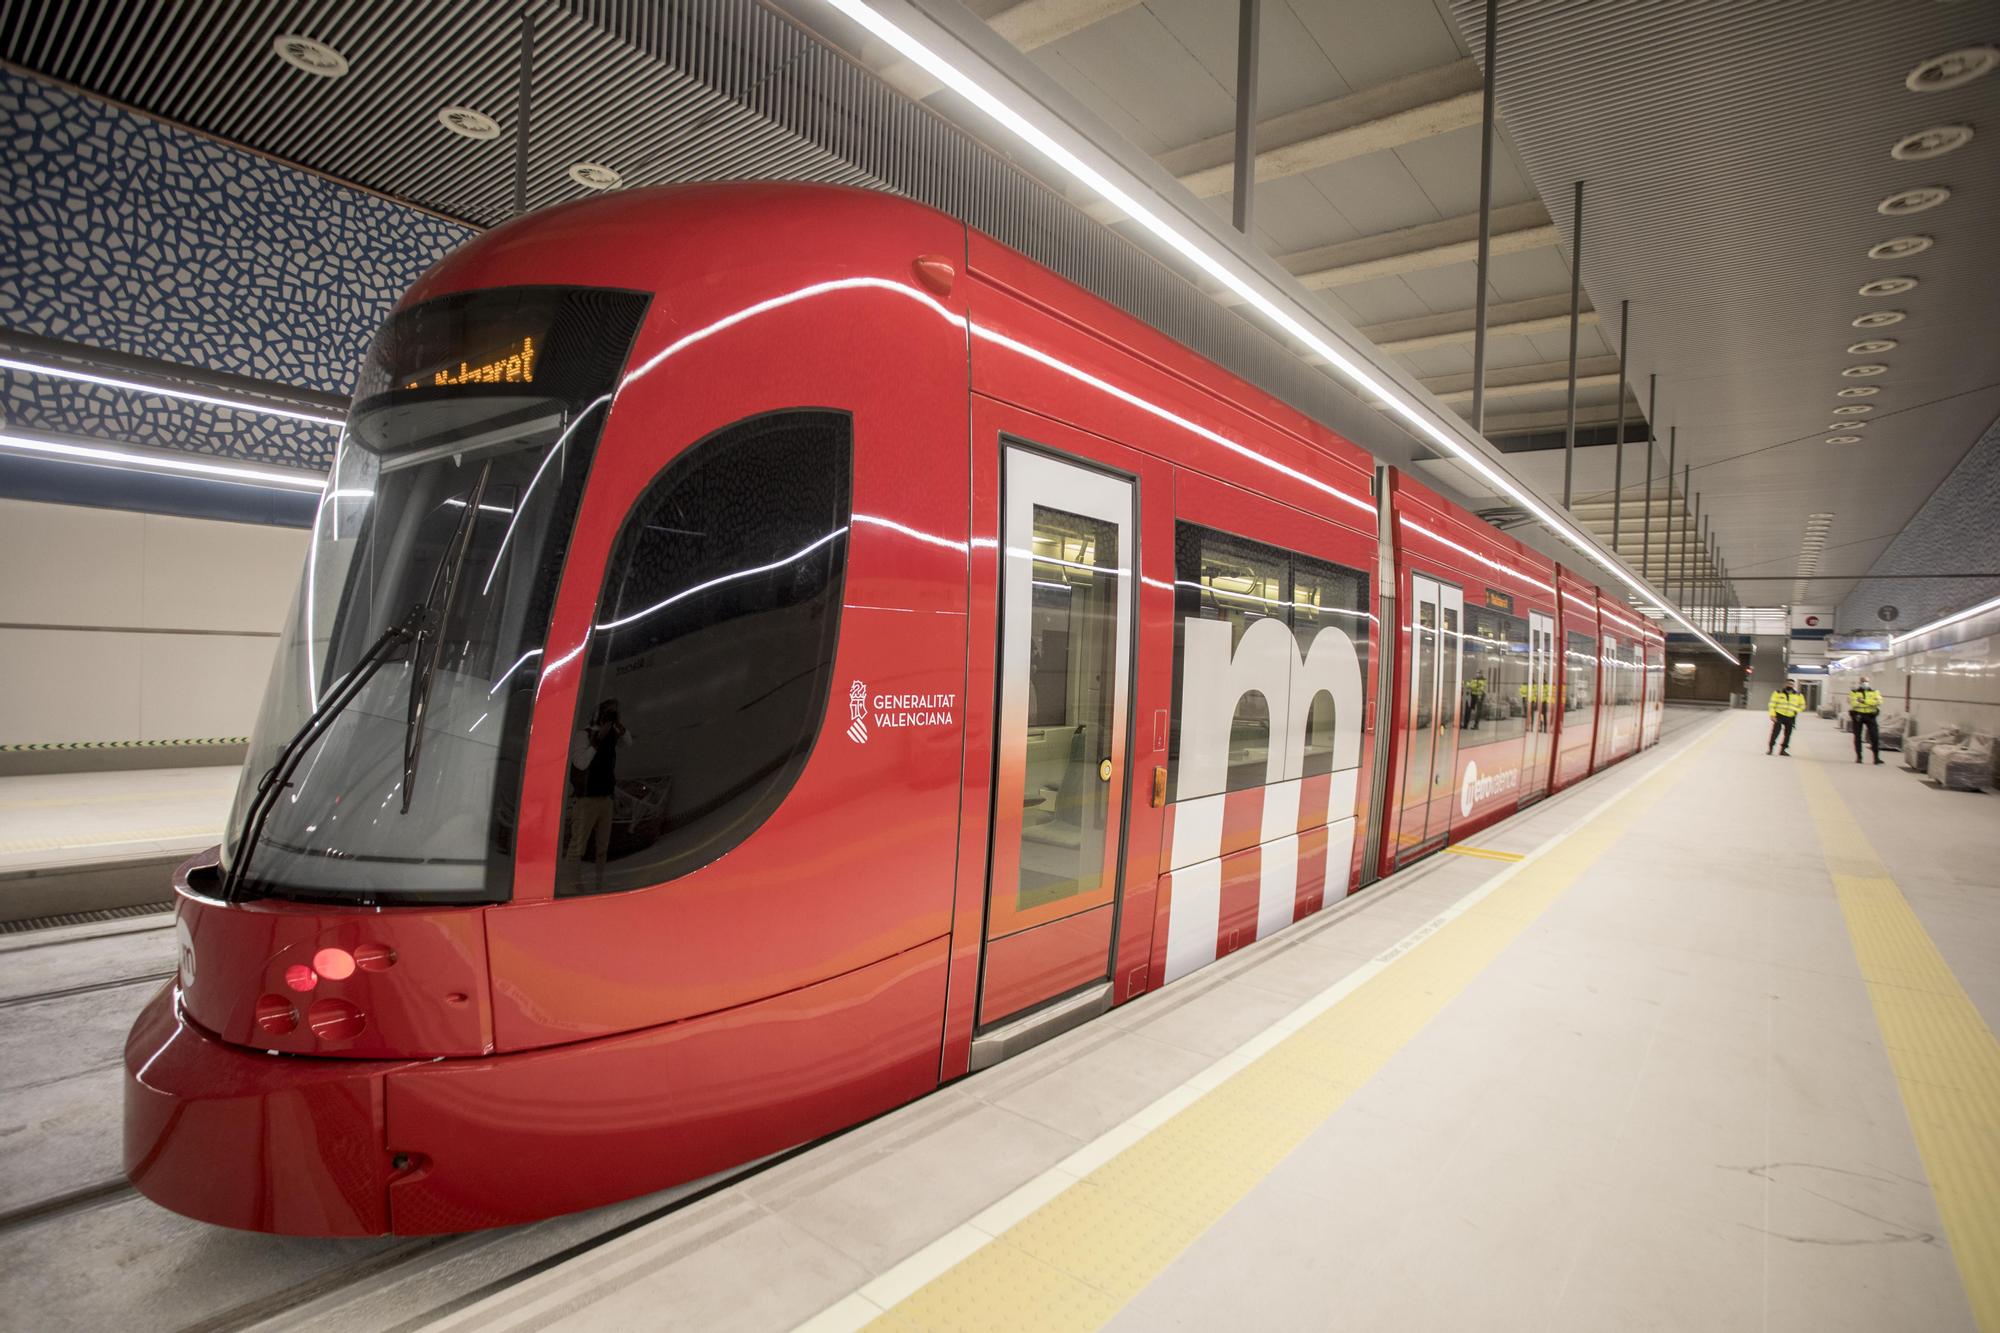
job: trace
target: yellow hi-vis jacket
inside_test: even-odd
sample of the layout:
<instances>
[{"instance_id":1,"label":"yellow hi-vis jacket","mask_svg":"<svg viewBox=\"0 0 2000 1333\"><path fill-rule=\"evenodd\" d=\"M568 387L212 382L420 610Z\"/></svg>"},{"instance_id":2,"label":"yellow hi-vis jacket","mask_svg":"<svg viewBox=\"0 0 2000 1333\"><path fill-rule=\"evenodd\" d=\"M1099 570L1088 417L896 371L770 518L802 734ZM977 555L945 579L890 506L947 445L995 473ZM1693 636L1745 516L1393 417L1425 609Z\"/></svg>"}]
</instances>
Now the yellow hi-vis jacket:
<instances>
[{"instance_id":1,"label":"yellow hi-vis jacket","mask_svg":"<svg viewBox=\"0 0 2000 1333\"><path fill-rule=\"evenodd\" d=\"M1872 688L1856 688L1849 692L1849 714L1866 715L1878 714L1881 708L1882 696L1879 691Z\"/></svg>"},{"instance_id":2,"label":"yellow hi-vis jacket","mask_svg":"<svg viewBox=\"0 0 2000 1333\"><path fill-rule=\"evenodd\" d=\"M1779 689L1771 697L1767 710L1768 714L1773 717L1795 717L1806 708L1806 700L1801 692Z\"/></svg>"}]
</instances>

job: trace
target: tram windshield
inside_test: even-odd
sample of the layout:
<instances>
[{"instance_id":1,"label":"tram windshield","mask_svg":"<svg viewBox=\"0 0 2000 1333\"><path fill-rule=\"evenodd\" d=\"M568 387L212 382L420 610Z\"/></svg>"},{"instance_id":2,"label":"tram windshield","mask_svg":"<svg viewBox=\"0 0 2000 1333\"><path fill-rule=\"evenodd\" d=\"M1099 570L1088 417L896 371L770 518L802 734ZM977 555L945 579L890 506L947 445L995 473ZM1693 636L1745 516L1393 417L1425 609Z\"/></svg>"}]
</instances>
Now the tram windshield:
<instances>
[{"instance_id":1,"label":"tram windshield","mask_svg":"<svg viewBox=\"0 0 2000 1333\"><path fill-rule=\"evenodd\" d=\"M288 785L271 806L241 871L247 893L374 902L489 901L506 897L512 874L515 819L533 684L585 476L646 298L635 293L536 287L499 289L440 298L392 316L373 344L314 524L306 564L249 748L226 836L225 866L243 853L244 826L262 779L389 629L406 629L361 687L299 751Z\"/></svg>"}]
</instances>

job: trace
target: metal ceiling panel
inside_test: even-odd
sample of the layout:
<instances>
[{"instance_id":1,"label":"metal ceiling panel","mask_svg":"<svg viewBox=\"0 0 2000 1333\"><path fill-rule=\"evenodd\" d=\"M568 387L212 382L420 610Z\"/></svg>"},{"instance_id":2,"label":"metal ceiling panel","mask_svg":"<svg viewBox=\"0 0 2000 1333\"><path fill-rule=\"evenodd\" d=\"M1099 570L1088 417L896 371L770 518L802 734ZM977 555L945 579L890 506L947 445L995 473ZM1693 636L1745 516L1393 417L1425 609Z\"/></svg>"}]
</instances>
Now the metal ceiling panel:
<instances>
[{"instance_id":1,"label":"metal ceiling panel","mask_svg":"<svg viewBox=\"0 0 2000 1333\"><path fill-rule=\"evenodd\" d=\"M1631 379L1660 376L1660 433L1674 425L1734 568L1789 569L1807 514L1833 512L1830 546L1852 542L1825 572L1853 572L1878 535L1898 531L2000 411L2000 324L1993 317L2000 289L2000 76L1934 94L1909 91L1904 78L1921 59L1995 40L1991 6L1941 4L1800 6L1773 0L1597 0L1590 4L1505 0L1500 9L1498 103L1509 134L1544 197L1565 204L1573 181L1588 182L1582 272L1596 310L1632 301ZM1874 359L1887 364L1861 446L1825 446L1847 366ZM1977 129L1970 145L1931 161L1897 161L1888 149L1911 131L1962 122ZM1904 219L1881 216L1876 205L1897 190L1939 183L1953 190L1946 204ZM1845 351L1867 335L1851 322L1876 307L1908 312L1885 336L1899 346L1874 358ZM1900 262L1868 259L1870 245L1911 232L1936 238L1930 250ZM1868 280L1905 275L1921 280L1913 292L1871 300L1857 292ZM1483 0L1448 0L1463 34L1482 31ZM1832 603L1849 585L1823 582L1813 596ZM1567 239L1570 210L1560 205L1555 221Z\"/></svg>"}]
</instances>

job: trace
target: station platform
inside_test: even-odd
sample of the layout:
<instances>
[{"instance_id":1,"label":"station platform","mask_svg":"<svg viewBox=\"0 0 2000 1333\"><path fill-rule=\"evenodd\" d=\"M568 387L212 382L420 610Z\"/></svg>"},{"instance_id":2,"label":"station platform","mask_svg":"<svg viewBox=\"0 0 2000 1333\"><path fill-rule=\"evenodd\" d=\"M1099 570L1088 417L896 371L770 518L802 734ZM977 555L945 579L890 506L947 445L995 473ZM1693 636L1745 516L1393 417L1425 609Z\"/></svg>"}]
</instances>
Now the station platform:
<instances>
[{"instance_id":1,"label":"station platform","mask_svg":"<svg viewBox=\"0 0 2000 1333\"><path fill-rule=\"evenodd\" d=\"M1935 790L1896 766L1853 765L1849 737L1808 718L1790 758L1766 757L1762 715L1674 710L1664 745L1527 811L1479 840L1098 1021L464 1308L434 1328L971 1329L1967 1329L2000 1316L2000 1053L1991 1033L2000 1009L2000 825L1986 797Z\"/></svg>"},{"instance_id":2,"label":"station platform","mask_svg":"<svg viewBox=\"0 0 2000 1333\"><path fill-rule=\"evenodd\" d=\"M1803 719L1791 758L1766 757L1762 715L1670 709L1663 744L1311 919L1085 1026L877 1120L728 1180L520 1228L457 1237L321 1242L228 1232L173 1216L123 1188L117 1174L116 1062L125 1027L172 962L172 930L137 922L0 939L0 1230L9 1246L0 1299L44 1328L890 1329L2000 1329L2000 821L1991 796L1937 790L1895 764L1858 766L1833 723Z\"/></svg>"},{"instance_id":3,"label":"station platform","mask_svg":"<svg viewBox=\"0 0 2000 1333\"><path fill-rule=\"evenodd\" d=\"M171 899L169 872L176 863L219 841L241 766L234 765L0 776L0 922L60 917Z\"/></svg>"}]
</instances>

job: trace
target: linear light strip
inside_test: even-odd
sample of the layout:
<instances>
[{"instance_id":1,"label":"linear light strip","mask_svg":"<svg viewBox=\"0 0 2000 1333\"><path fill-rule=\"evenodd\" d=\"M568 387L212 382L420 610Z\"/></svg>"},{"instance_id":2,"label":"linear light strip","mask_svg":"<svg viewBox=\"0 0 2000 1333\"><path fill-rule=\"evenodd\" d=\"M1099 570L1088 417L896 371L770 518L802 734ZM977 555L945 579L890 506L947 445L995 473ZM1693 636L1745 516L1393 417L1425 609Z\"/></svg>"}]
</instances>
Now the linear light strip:
<instances>
[{"instance_id":1,"label":"linear light strip","mask_svg":"<svg viewBox=\"0 0 2000 1333\"><path fill-rule=\"evenodd\" d=\"M44 456L79 464L130 470L189 475L239 484L319 492L324 490L325 479L297 474L287 474L248 466L181 459L99 445L91 445L0 434L0 449Z\"/></svg>"},{"instance_id":2,"label":"linear light strip","mask_svg":"<svg viewBox=\"0 0 2000 1333\"><path fill-rule=\"evenodd\" d=\"M41 363L12 357L0 357L0 368L106 386L242 411L339 427L345 423L345 417L327 413L287 408L246 400L199 393L189 390L104 375L58 364Z\"/></svg>"},{"instance_id":3,"label":"linear light strip","mask_svg":"<svg viewBox=\"0 0 2000 1333\"><path fill-rule=\"evenodd\" d=\"M824 0L830 6L850 18L972 104L1255 309L1307 349L1337 369L1361 390L1377 397L1408 424L1528 510L1544 526L1641 595L1656 601L1656 594L1514 482L1391 385L1381 381L1241 277L1202 244L1165 221L958 68L862 0ZM1673 607L1664 608L1691 633L1734 665L1740 661Z\"/></svg>"},{"instance_id":4,"label":"linear light strip","mask_svg":"<svg viewBox=\"0 0 2000 1333\"><path fill-rule=\"evenodd\" d=\"M1891 648L1914 638L1977 616L1990 611L2000 610L2000 596L1959 612L1949 615L1901 635L1893 636L1890 641Z\"/></svg>"}]
</instances>

